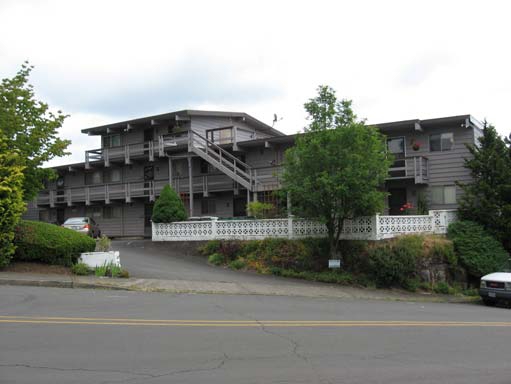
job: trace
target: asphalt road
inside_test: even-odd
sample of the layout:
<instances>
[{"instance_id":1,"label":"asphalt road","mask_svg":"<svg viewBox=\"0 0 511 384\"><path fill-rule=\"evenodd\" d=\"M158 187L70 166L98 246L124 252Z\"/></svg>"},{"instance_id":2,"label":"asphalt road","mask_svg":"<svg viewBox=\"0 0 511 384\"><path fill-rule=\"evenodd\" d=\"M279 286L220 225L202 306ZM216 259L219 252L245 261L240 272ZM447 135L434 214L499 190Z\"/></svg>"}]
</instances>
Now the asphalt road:
<instances>
[{"instance_id":1,"label":"asphalt road","mask_svg":"<svg viewBox=\"0 0 511 384\"><path fill-rule=\"evenodd\" d=\"M289 297L166 294L114 291L3 286L0 290L0 383L294 383L510 383L511 327L511 310L459 304L351 301Z\"/></svg>"}]
</instances>

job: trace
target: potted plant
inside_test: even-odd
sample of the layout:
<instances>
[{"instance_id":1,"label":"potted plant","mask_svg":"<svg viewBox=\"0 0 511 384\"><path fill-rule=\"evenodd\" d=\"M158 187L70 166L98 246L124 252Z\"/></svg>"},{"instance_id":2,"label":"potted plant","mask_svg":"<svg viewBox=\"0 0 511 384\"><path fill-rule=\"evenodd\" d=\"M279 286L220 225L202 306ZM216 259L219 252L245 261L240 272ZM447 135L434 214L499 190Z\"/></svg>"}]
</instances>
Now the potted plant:
<instances>
[{"instance_id":1,"label":"potted plant","mask_svg":"<svg viewBox=\"0 0 511 384\"><path fill-rule=\"evenodd\" d=\"M420 141L416 141L415 139L412 139L411 146L412 144L412 148L414 151L418 151L420 150L422 145Z\"/></svg>"}]
</instances>

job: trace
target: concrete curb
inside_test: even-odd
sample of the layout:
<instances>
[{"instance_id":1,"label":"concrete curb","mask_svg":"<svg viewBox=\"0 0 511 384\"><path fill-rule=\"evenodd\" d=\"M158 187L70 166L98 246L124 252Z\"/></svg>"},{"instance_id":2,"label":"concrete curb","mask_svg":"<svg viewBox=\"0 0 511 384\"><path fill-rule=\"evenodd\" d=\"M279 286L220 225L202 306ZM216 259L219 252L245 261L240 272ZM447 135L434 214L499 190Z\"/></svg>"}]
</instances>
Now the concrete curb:
<instances>
[{"instance_id":1,"label":"concrete curb","mask_svg":"<svg viewBox=\"0 0 511 384\"><path fill-rule=\"evenodd\" d=\"M348 286L344 291L341 287L329 286L318 288L311 287L304 290L279 286L250 284L246 285L228 282L206 282L175 280L141 279L132 278L128 279L104 279L75 276L60 280L53 278L33 276L21 277L17 278L0 276L0 285L66 288L95 289L132 291L152 293L193 294L255 295L268 296L279 296L360 300L396 301L415 302L471 303L479 301L479 297L467 297L432 295L419 295L395 293L390 293L383 291L358 290Z\"/></svg>"}]
</instances>

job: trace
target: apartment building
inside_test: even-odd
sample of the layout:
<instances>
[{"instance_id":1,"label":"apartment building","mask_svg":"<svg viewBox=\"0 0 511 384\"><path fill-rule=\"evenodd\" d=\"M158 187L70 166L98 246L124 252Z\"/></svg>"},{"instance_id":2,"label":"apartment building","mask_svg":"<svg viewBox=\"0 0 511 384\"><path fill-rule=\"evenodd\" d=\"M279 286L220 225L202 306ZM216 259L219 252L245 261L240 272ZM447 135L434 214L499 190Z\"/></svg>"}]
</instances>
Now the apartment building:
<instances>
[{"instance_id":1,"label":"apartment building","mask_svg":"<svg viewBox=\"0 0 511 384\"><path fill-rule=\"evenodd\" d=\"M104 234L111 236L150 236L151 230L150 220L153 204L165 184L170 184L180 195L190 216L246 217L246 203L255 200L277 203L273 191L281 189L281 172L285 150L293 145L297 135L286 135L245 113L189 110L175 112L125 121L81 130L84 134L101 136L101 148L86 150L84 162L55 167L59 177L48 184L28 211L26 217L49 222L60 223L72 216L91 216L98 222ZM396 156L384 188L389 192L385 214L399 214L402 206L409 201L415 208L420 195L424 197L430 209L456 209L462 192L455 182L470 182L470 173L464 166L464 159L470 155L465 144L476 142L481 132L481 124L468 114L435 119L402 121L375 125L387 136L388 149Z\"/></svg>"}]
</instances>

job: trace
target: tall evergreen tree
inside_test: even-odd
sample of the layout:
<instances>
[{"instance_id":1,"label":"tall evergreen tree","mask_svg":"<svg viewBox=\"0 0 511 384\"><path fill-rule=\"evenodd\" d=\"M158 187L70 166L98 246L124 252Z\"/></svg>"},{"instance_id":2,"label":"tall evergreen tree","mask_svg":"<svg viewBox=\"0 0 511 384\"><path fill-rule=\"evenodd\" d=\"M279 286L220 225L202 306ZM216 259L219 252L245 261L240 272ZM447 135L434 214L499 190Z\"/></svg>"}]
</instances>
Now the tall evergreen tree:
<instances>
[{"instance_id":1,"label":"tall evergreen tree","mask_svg":"<svg viewBox=\"0 0 511 384\"><path fill-rule=\"evenodd\" d=\"M477 144L468 146L472 158L465 160L465 165L471 172L473 182L465 185L460 184L464 192L460 205L459 212L462 219L478 222L495 235L503 244L507 251L511 251L511 149L509 139L504 139L500 137L495 128L485 122L482 135L479 139Z\"/></svg>"},{"instance_id":2,"label":"tall evergreen tree","mask_svg":"<svg viewBox=\"0 0 511 384\"><path fill-rule=\"evenodd\" d=\"M176 191L169 185L165 185L154 205L152 215L152 221L156 223L168 223L176 221L182 221L187 219L186 211L183 203Z\"/></svg>"}]
</instances>

